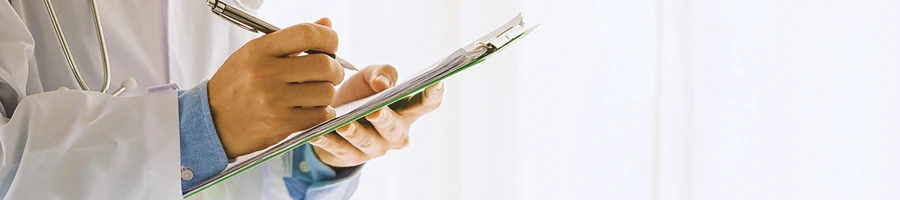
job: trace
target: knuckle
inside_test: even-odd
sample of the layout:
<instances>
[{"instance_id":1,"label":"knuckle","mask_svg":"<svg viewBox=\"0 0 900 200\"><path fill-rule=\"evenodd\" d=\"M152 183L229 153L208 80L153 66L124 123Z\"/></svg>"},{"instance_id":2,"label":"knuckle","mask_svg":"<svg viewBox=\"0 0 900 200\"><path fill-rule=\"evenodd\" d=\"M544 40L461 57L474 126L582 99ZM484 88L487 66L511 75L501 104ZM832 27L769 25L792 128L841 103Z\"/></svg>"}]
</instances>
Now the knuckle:
<instances>
[{"instance_id":1,"label":"knuckle","mask_svg":"<svg viewBox=\"0 0 900 200\"><path fill-rule=\"evenodd\" d=\"M248 51L245 53L251 53L249 54L256 53L259 49L263 49L266 45L265 38L267 37L258 37L248 41L245 45L240 48L243 51Z\"/></svg>"},{"instance_id":2,"label":"knuckle","mask_svg":"<svg viewBox=\"0 0 900 200\"><path fill-rule=\"evenodd\" d=\"M323 92L330 97L332 97L333 98L336 94L336 87L332 86L334 85L327 84L323 84L319 87L322 87Z\"/></svg>"},{"instance_id":3,"label":"knuckle","mask_svg":"<svg viewBox=\"0 0 900 200\"><path fill-rule=\"evenodd\" d=\"M339 43L339 40L336 32L332 29L328 29L324 32L329 36L325 38L331 41L329 42L333 45L334 50L336 50Z\"/></svg>"},{"instance_id":4,"label":"knuckle","mask_svg":"<svg viewBox=\"0 0 900 200\"><path fill-rule=\"evenodd\" d=\"M323 54L309 54L311 55L306 55L312 64L313 65L313 70L315 70L318 72L330 72L332 67L331 65L332 59L330 56Z\"/></svg>"},{"instance_id":5,"label":"knuckle","mask_svg":"<svg viewBox=\"0 0 900 200\"><path fill-rule=\"evenodd\" d=\"M331 70L332 68L332 72L331 81L333 85L337 85L343 82L345 76L343 68L340 63L335 60L333 60ZM392 78L395 79L397 78Z\"/></svg>"},{"instance_id":6,"label":"knuckle","mask_svg":"<svg viewBox=\"0 0 900 200\"><path fill-rule=\"evenodd\" d=\"M320 49L318 50L333 51L337 48L337 35L335 31L331 29L321 25L309 23L303 23L290 27L286 30L290 29L290 34L292 34L292 37L301 38L306 41L322 41L328 44L333 44L333 47L324 47L327 49Z\"/></svg>"},{"instance_id":7,"label":"knuckle","mask_svg":"<svg viewBox=\"0 0 900 200\"><path fill-rule=\"evenodd\" d=\"M291 35L296 37L303 38L311 35L315 35L316 29L315 25L310 23L301 23L303 24L299 24L289 27L286 32L290 33Z\"/></svg>"},{"instance_id":8,"label":"knuckle","mask_svg":"<svg viewBox=\"0 0 900 200\"><path fill-rule=\"evenodd\" d=\"M330 28L323 28L319 30L322 30L321 34L329 36L328 39L329 39L333 40L334 44L337 44L338 41L337 32ZM319 27L323 27L325 26L321 26Z\"/></svg>"},{"instance_id":9,"label":"knuckle","mask_svg":"<svg viewBox=\"0 0 900 200\"><path fill-rule=\"evenodd\" d=\"M336 92L336 88L328 82L309 82L305 83L301 83L290 87L295 87L291 90L297 91L292 95L297 99L302 99L304 105L310 107L316 106L320 106L324 107L332 104L335 98ZM315 110L317 111L326 112L323 110Z\"/></svg>"},{"instance_id":10,"label":"knuckle","mask_svg":"<svg viewBox=\"0 0 900 200\"><path fill-rule=\"evenodd\" d=\"M261 95L260 93L258 97L257 95L257 103L260 105L272 105L278 101L277 99L278 95L277 93L269 90L264 90L266 91L261 91Z\"/></svg>"},{"instance_id":11,"label":"knuckle","mask_svg":"<svg viewBox=\"0 0 900 200\"><path fill-rule=\"evenodd\" d=\"M320 78L323 80L332 82L332 85L336 85L342 82L344 76L343 69L338 61L332 58L327 55L321 54L314 54L312 59L315 64L315 70L321 73L322 77Z\"/></svg>"},{"instance_id":12,"label":"knuckle","mask_svg":"<svg viewBox=\"0 0 900 200\"><path fill-rule=\"evenodd\" d=\"M335 46L332 48L336 48L338 43L338 39L337 34L334 30L321 25L315 24L310 24L311 31L314 35L315 38L319 40L325 40L325 42L329 44L333 44ZM321 49L324 50L336 50L334 49Z\"/></svg>"},{"instance_id":13,"label":"knuckle","mask_svg":"<svg viewBox=\"0 0 900 200\"><path fill-rule=\"evenodd\" d=\"M331 119L336 117L336 113L334 109L332 107L328 106L326 107L325 108L325 116L323 116L327 119Z\"/></svg>"},{"instance_id":14,"label":"knuckle","mask_svg":"<svg viewBox=\"0 0 900 200\"><path fill-rule=\"evenodd\" d=\"M368 149L372 147L373 139L372 137L364 136L358 136L356 140L357 141L356 144L359 148L364 149Z\"/></svg>"},{"instance_id":15,"label":"knuckle","mask_svg":"<svg viewBox=\"0 0 900 200\"><path fill-rule=\"evenodd\" d=\"M321 95L323 95L323 100L322 105L329 105L333 103L335 98L336 93L336 89L333 85L325 83L318 86L320 87L319 91L321 91Z\"/></svg>"},{"instance_id":16,"label":"knuckle","mask_svg":"<svg viewBox=\"0 0 900 200\"><path fill-rule=\"evenodd\" d=\"M313 54L311 55L307 55L308 70L316 74L315 79L332 82L332 85L337 85L342 81L344 77L343 70L341 66L338 62L327 55L321 54Z\"/></svg>"},{"instance_id":17,"label":"knuckle","mask_svg":"<svg viewBox=\"0 0 900 200\"><path fill-rule=\"evenodd\" d=\"M245 76L248 83L259 85L264 79L264 75L265 76L260 68L252 68L254 69L246 70Z\"/></svg>"},{"instance_id":18,"label":"knuckle","mask_svg":"<svg viewBox=\"0 0 900 200\"><path fill-rule=\"evenodd\" d=\"M251 67L247 70L244 70L246 75L246 82L255 86L260 87L271 86L270 84L276 81L276 80L272 78L274 73L278 73L270 67Z\"/></svg>"},{"instance_id":19,"label":"knuckle","mask_svg":"<svg viewBox=\"0 0 900 200\"><path fill-rule=\"evenodd\" d=\"M249 41L241 48L238 50L241 51L242 59L257 59L263 57L266 53L268 49L272 48L272 44L266 38L260 37L261 38L256 38Z\"/></svg>"},{"instance_id":20,"label":"knuckle","mask_svg":"<svg viewBox=\"0 0 900 200\"><path fill-rule=\"evenodd\" d=\"M348 156L348 151L347 153L346 149L342 148L333 145L331 146L330 146L332 154L339 158L344 158Z\"/></svg>"},{"instance_id":21,"label":"knuckle","mask_svg":"<svg viewBox=\"0 0 900 200\"><path fill-rule=\"evenodd\" d=\"M320 121L326 121L331 119L335 117L336 116L335 112L333 108L329 106L325 106L323 107L318 107L313 111L314 113L314 118Z\"/></svg>"},{"instance_id":22,"label":"knuckle","mask_svg":"<svg viewBox=\"0 0 900 200\"><path fill-rule=\"evenodd\" d=\"M392 134L396 134L399 133L399 127L396 122L390 121L392 122L385 122L387 123L386 126L387 126L385 130ZM384 120L387 121L389 120Z\"/></svg>"}]
</instances>

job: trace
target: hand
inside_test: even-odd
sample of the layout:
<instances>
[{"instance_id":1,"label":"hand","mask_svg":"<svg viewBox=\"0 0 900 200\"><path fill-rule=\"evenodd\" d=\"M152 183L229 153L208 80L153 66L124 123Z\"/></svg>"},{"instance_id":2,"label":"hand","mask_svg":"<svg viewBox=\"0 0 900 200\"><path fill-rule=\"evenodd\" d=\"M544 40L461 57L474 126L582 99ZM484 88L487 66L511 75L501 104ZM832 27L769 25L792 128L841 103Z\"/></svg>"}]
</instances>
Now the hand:
<instances>
[{"instance_id":1,"label":"hand","mask_svg":"<svg viewBox=\"0 0 900 200\"><path fill-rule=\"evenodd\" d=\"M248 154L266 148L279 142L292 133L303 130L334 117L335 113L331 106L335 95L335 86L343 81L344 73L339 63L327 55L317 54L298 56L302 52L312 49L332 53L336 51L338 44L337 34L330 28L330 20L324 18L313 24L306 23L293 26L255 39L247 43L230 56L210 80L208 84L209 102L214 124L226 154L230 158Z\"/></svg>"},{"instance_id":2,"label":"hand","mask_svg":"<svg viewBox=\"0 0 900 200\"><path fill-rule=\"evenodd\" d=\"M314 151L322 162L333 167L345 167L356 166L366 162L371 159L385 155L387 151L394 149L401 149L407 146L409 141L408 132L410 126L415 120L439 107L443 94L443 86L441 82L427 88L424 92L377 111L356 122L351 123L336 130L336 133L330 133L311 141ZM387 65L369 66L348 79L337 92L336 100L332 105L336 107L344 104L373 95L392 87L397 79L397 71L391 66Z\"/></svg>"}]
</instances>

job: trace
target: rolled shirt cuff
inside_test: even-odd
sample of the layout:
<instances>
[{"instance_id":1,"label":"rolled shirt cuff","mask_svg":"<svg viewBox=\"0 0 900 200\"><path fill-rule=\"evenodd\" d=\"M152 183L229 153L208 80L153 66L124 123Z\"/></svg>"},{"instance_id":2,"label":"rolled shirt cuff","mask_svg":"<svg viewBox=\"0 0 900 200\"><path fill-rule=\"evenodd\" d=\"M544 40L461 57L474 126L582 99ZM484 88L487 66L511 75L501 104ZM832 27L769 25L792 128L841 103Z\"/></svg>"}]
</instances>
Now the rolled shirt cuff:
<instances>
[{"instance_id":1,"label":"rolled shirt cuff","mask_svg":"<svg viewBox=\"0 0 900 200\"><path fill-rule=\"evenodd\" d=\"M179 107L181 161L182 166L181 171L181 180L182 191L187 188L218 174L226 168L228 161L222 145L217 134L211 115L208 98L207 87L207 81L204 82L189 90L179 92L178 102Z\"/></svg>"}]
</instances>

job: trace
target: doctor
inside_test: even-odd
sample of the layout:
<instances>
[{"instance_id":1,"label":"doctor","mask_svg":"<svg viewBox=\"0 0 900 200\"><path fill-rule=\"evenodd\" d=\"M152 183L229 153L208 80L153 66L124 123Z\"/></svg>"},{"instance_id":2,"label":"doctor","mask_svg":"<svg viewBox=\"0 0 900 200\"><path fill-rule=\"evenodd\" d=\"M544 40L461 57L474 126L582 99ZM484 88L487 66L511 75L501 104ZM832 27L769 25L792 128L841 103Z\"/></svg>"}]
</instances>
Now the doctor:
<instances>
[{"instance_id":1,"label":"doctor","mask_svg":"<svg viewBox=\"0 0 900 200\"><path fill-rule=\"evenodd\" d=\"M297 53L312 49L335 53L338 40L327 18L312 24L301 24L258 38L212 15L202 1L153 1L131 0L97 2L113 80L135 79L137 84L118 97L94 91L68 90L56 91L57 87L79 88L65 57L44 2L39 0L11 0L0 4L0 112L0 195L4 199L182 199L182 190L224 170L228 160L268 147L290 134L334 117L333 107L381 92L396 83L398 73L388 65L370 66L346 79L340 65L328 56L317 54L296 57ZM361 164L390 150L404 148L408 142L407 130L414 120L438 107L444 90L439 82L404 108L380 110L366 117L371 123L353 123L283 156L235 177L193 197L197 199L347 199L355 189ZM83 77L90 88L101 88L104 75L103 62L89 0L53 0L62 30ZM143 88L174 82L188 90L147 92ZM238 3L251 11L259 6L260 0Z\"/></svg>"}]
</instances>

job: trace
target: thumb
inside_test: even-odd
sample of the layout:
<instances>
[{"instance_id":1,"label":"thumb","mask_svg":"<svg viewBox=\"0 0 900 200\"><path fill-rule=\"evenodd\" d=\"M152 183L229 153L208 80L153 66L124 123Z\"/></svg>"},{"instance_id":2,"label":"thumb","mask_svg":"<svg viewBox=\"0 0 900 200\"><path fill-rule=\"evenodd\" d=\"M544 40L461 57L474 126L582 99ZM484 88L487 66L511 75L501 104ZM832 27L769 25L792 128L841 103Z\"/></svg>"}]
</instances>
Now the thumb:
<instances>
[{"instance_id":1,"label":"thumb","mask_svg":"<svg viewBox=\"0 0 900 200\"><path fill-rule=\"evenodd\" d=\"M332 22L329 18L325 17L316 21L315 23L321 25L326 26L330 28L332 28Z\"/></svg>"},{"instance_id":2,"label":"thumb","mask_svg":"<svg viewBox=\"0 0 900 200\"><path fill-rule=\"evenodd\" d=\"M336 107L353 101L368 97L388 89L395 84L398 76L396 69L390 65L374 65L365 68L344 81L343 83L336 93L335 99L332 105Z\"/></svg>"}]
</instances>

